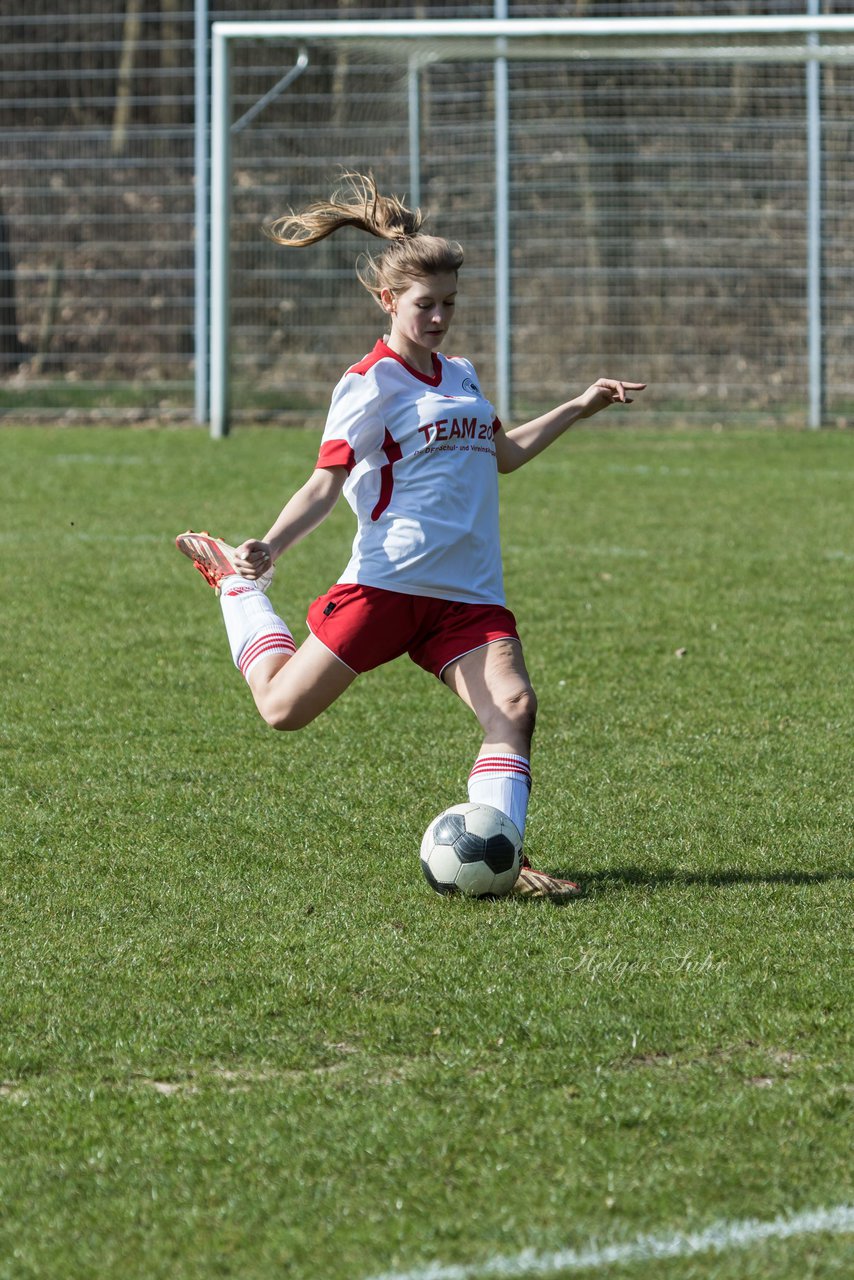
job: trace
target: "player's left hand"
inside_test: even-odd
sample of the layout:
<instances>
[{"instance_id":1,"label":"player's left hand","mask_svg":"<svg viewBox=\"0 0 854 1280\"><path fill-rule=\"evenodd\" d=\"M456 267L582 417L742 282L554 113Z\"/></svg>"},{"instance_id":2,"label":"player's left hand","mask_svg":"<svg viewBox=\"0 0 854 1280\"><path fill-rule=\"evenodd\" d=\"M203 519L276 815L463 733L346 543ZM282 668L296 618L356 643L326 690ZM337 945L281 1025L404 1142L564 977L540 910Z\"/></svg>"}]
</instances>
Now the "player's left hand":
<instances>
[{"instance_id":1,"label":"player's left hand","mask_svg":"<svg viewBox=\"0 0 854 1280\"><path fill-rule=\"evenodd\" d=\"M248 539L235 549L234 563L241 575L253 581L260 577L272 567L272 559L269 544L256 539Z\"/></svg>"},{"instance_id":2,"label":"player's left hand","mask_svg":"<svg viewBox=\"0 0 854 1280\"><path fill-rule=\"evenodd\" d=\"M583 406L581 417L589 417L612 404L631 404L634 398L627 393L643 391L647 384L622 380L599 378L578 399Z\"/></svg>"}]
</instances>

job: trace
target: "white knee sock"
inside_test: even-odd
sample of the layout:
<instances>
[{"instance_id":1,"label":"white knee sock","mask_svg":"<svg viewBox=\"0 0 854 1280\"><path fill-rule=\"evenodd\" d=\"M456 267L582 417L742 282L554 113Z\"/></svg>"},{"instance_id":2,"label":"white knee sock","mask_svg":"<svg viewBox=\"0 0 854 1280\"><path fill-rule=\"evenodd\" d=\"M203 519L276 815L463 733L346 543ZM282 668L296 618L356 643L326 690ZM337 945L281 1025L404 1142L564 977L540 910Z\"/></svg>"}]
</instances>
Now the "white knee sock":
<instances>
[{"instance_id":1,"label":"white knee sock","mask_svg":"<svg viewBox=\"0 0 854 1280\"><path fill-rule=\"evenodd\" d=\"M485 746L476 760L468 779L468 793L470 801L491 805L507 815L523 836L532 781L529 761L524 757L513 754L500 754Z\"/></svg>"},{"instance_id":2,"label":"white knee sock","mask_svg":"<svg viewBox=\"0 0 854 1280\"><path fill-rule=\"evenodd\" d=\"M235 664L246 679L257 661L274 653L292 655L296 648L292 634L286 624L279 618L265 594L252 583L236 575L224 579L221 585L220 602L232 655Z\"/></svg>"}]
</instances>

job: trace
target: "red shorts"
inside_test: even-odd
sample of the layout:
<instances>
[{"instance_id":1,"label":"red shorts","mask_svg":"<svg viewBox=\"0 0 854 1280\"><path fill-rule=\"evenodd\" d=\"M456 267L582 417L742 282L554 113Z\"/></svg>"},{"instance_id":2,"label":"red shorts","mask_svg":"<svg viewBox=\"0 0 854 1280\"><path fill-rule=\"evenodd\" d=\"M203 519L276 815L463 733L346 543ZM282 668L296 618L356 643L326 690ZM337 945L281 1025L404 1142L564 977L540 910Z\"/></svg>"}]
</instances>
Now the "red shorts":
<instances>
[{"instance_id":1,"label":"red shorts","mask_svg":"<svg viewBox=\"0 0 854 1280\"><path fill-rule=\"evenodd\" d=\"M356 584L337 584L310 606L307 619L312 634L353 671L361 674L407 653L418 665L440 678L445 667L470 652L499 639L519 639L514 615L502 605L471 604L417 596Z\"/></svg>"}]
</instances>

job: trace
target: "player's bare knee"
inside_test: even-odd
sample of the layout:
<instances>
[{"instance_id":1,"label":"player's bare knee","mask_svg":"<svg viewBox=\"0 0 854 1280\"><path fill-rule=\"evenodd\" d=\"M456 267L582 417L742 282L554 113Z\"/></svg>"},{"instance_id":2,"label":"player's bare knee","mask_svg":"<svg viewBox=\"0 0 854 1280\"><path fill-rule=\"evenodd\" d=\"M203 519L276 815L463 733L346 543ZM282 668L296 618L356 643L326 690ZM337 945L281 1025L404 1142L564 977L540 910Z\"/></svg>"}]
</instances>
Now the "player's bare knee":
<instances>
[{"instance_id":1,"label":"player's bare knee","mask_svg":"<svg viewBox=\"0 0 854 1280\"><path fill-rule=\"evenodd\" d=\"M499 699L485 720L484 727L489 731L501 733L509 728L530 737L534 731L537 713L537 698L532 686L527 686Z\"/></svg>"},{"instance_id":2,"label":"player's bare knee","mask_svg":"<svg viewBox=\"0 0 854 1280\"><path fill-rule=\"evenodd\" d=\"M274 729L281 732L290 732L297 731L305 727L316 718L317 712L313 710L302 707L298 705L279 706L272 709L264 717L268 724Z\"/></svg>"},{"instance_id":3,"label":"player's bare knee","mask_svg":"<svg viewBox=\"0 0 854 1280\"><path fill-rule=\"evenodd\" d=\"M315 720L324 708L323 704L308 700L296 698L286 703L280 701L272 706L264 717L269 725L276 730L282 732L293 732L303 729Z\"/></svg>"},{"instance_id":4,"label":"player's bare knee","mask_svg":"<svg viewBox=\"0 0 854 1280\"><path fill-rule=\"evenodd\" d=\"M307 721L300 717L295 706L263 691L253 692L259 713L268 726L278 731L288 731L304 727Z\"/></svg>"},{"instance_id":5,"label":"player's bare knee","mask_svg":"<svg viewBox=\"0 0 854 1280\"><path fill-rule=\"evenodd\" d=\"M506 709L512 724L517 730L521 730L531 736L535 729L538 705L536 695L533 687L529 686L508 698Z\"/></svg>"},{"instance_id":6,"label":"player's bare knee","mask_svg":"<svg viewBox=\"0 0 854 1280\"><path fill-rule=\"evenodd\" d=\"M277 710L273 710L267 713L262 713L263 717L268 725L275 730L282 732L290 731L301 726L294 724L291 714L287 711Z\"/></svg>"}]
</instances>

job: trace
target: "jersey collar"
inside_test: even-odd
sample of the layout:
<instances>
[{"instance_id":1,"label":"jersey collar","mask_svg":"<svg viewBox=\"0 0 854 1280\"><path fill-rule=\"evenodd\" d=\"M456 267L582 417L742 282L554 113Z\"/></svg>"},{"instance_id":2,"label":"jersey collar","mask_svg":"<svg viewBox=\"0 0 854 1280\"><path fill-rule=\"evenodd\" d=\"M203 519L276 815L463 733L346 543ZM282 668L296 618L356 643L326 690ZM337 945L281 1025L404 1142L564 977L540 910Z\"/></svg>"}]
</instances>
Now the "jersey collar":
<instances>
[{"instance_id":1,"label":"jersey collar","mask_svg":"<svg viewBox=\"0 0 854 1280\"><path fill-rule=\"evenodd\" d=\"M379 357L388 357L398 362L414 377L427 385L435 387L441 382L442 374L442 366L438 354L432 353L433 376L426 375L415 369L397 353L388 346L383 340L378 339L373 352Z\"/></svg>"}]
</instances>

